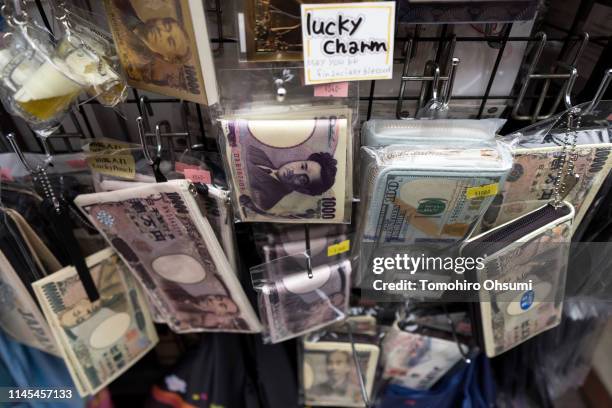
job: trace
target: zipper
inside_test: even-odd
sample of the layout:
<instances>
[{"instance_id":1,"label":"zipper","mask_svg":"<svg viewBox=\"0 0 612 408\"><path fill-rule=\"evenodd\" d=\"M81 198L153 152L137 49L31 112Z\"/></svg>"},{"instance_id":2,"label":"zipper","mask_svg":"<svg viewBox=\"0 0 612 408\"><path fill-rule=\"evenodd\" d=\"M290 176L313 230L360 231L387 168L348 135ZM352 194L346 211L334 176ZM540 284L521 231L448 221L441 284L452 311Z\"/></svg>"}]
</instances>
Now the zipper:
<instances>
[{"instance_id":1,"label":"zipper","mask_svg":"<svg viewBox=\"0 0 612 408\"><path fill-rule=\"evenodd\" d=\"M466 246L466 253L477 254L484 254L493 255L488 250L496 246L500 243L514 242L521 237L542 227L557 219L569 214L570 210L567 206L557 209L548 203L547 205L512 222L504 227L482 236Z\"/></svg>"}]
</instances>

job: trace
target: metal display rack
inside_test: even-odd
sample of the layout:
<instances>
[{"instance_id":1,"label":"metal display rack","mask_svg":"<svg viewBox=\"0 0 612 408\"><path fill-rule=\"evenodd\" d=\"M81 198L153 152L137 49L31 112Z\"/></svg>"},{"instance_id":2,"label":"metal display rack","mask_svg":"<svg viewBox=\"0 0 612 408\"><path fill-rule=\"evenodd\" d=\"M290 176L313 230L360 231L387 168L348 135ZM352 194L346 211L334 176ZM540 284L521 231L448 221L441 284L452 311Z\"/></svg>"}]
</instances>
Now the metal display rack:
<instances>
[{"instance_id":1,"label":"metal display rack","mask_svg":"<svg viewBox=\"0 0 612 408\"><path fill-rule=\"evenodd\" d=\"M590 36L585 33L576 33L579 22L594 0L580 2L571 26L567 29L551 26L554 30L566 32L565 36L549 37L542 32L526 37L510 36L513 24L505 23L494 35L488 23L484 35L477 37L457 36L450 33L450 24L441 24L440 35L427 37L411 36L397 36L395 42L403 45L403 53L395 58L395 62L404 65L402 76L392 80L400 82L400 92L395 96L375 96L376 81L370 81L369 94L360 96L360 102L366 113L362 119L367 120L371 118L375 104L385 101L396 101L396 117L406 119L414 116L403 110L404 101L417 101L419 109L436 99L446 110L451 99L476 101L480 104L476 118L483 118L488 101L503 100L510 101L511 107L502 115L511 119L511 128L516 129L535 121L549 117L572 102L572 87L578 75L577 63L588 42L604 48L599 61L583 92L577 97L575 103L603 97L609 81L603 70L611 67L604 64L610 63L606 50L610 49L612 36ZM131 95L123 104L137 107L139 116L143 117L146 136L155 138L152 128L162 126L165 131L160 134L163 146L172 151L200 145L207 133L204 108L197 104L167 97L143 98L136 89L131 89ZM462 42L487 43L498 50L483 95L452 95L453 78L460 65L461 55L455 55L455 44ZM84 106L99 104L94 99L78 105L70 114L58 131L50 137L49 147L52 153L74 152L78 150L69 140L101 137L92 124L92 115L96 115ZM534 49L527 51L525 58L531 61L526 72L519 73L513 92L505 95L492 94L493 83L497 77L506 46L510 42L521 42L535 45ZM235 39L227 38L224 33L223 20L224 6L220 0L205 0L208 17L215 23L214 54L220 55L227 51L226 43L237 43ZM42 142L32 133L19 132L14 120L3 109L0 113L0 131L4 134L15 133L19 144L25 151L44 152ZM411 50L420 44L425 44L435 50L435 58L427 62L423 76L407 75L412 56ZM160 105L181 105L183 129L169 129L168 123L155 121L155 113ZM535 73L542 69L539 64L543 50L554 42L562 45L557 60L549 73ZM52 26L41 0L34 0L41 22L52 32ZM405 84L409 81L421 81L423 85L417 94L405 94ZM198 130L188 127L189 115L195 115ZM0 148L4 151L11 151L4 137L0 139ZM573 48L577 49L570 61L565 61ZM537 88L534 83L544 81L543 88ZM592 83L598 80L601 85L597 90ZM68 125L75 130L70 132L65 130ZM540 114L543 108L547 109L546 114ZM137 118L127 117L126 122ZM123 128L127 131L127 124L123 123ZM24 143L26 139L34 143Z\"/></svg>"},{"instance_id":2,"label":"metal display rack","mask_svg":"<svg viewBox=\"0 0 612 408\"><path fill-rule=\"evenodd\" d=\"M549 27L566 34L559 36L548 36L541 31L530 36L511 36L513 23L502 24L495 35L488 24L483 35L478 37L458 36L452 33L450 24L440 25L438 36L397 35L395 41L403 51L393 61L402 65L401 75L390 80L399 84L399 92L392 96L375 96L377 81L369 82L369 92L359 98L362 110L366 113L361 120L369 120L372 116L375 105L384 102L395 102L394 119L444 115L448 110L451 99L475 101L479 104L475 118L483 118L488 102L498 100L510 102L502 116L510 119L506 128L513 130L552 116L561 110L581 102L593 100L588 110L604 97L612 76L612 36L590 36L577 30L579 23L595 0L580 1L570 28ZM163 96L151 97L143 95L136 89L130 89L130 96L123 104L137 109L137 115L116 116L127 136L129 120L137 125L139 139L143 147L154 142L158 156L162 149L168 151L170 159L174 161L176 153L188 150L203 150L207 136L211 129L208 125L206 108L197 104ZM59 154L79 151L72 140L104 137L94 126L96 112L85 106L99 104L94 99L80 104L70 112L63 126L44 143L31 132L23 132L24 126L17 126L18 119L11 117L4 109L0 109L0 132L4 135L15 134L15 142L10 144L6 137L0 137L0 151L7 152L16 149L23 159L22 152ZM452 91L457 70L461 69L461 55L456 54L456 45L462 42L487 43L497 50L484 92L477 95L453 95ZM528 45L524 59L529 62L525 70L519 72L512 93L499 95L492 93L493 85L498 75L506 47L509 42L524 43ZM226 37L223 24L224 4L219 0L203 0L206 5L207 17L215 23L214 53L217 57L228 51L227 45L237 41ZM573 87L579 74L578 62L589 42L603 48L600 58L582 93L573 93ZM436 57L426 62L423 75L410 75L409 69L414 59L413 49L422 44L432 49ZM167 105L172 105L179 109L181 128L172 127L168 120L157 120L156 113ZM561 45L556 61L547 73L542 66L542 54L553 42ZM38 16L49 31L53 31L50 19L41 0L35 0ZM407 92L408 82L421 82L420 92ZM416 101L417 110L409 112L405 107L405 101ZM184 348L184 338L175 335L179 348ZM243 233L250 234L249 226L242 226ZM153 161L145 147L147 159ZM304 236L309 237L308 227Z\"/></svg>"}]
</instances>

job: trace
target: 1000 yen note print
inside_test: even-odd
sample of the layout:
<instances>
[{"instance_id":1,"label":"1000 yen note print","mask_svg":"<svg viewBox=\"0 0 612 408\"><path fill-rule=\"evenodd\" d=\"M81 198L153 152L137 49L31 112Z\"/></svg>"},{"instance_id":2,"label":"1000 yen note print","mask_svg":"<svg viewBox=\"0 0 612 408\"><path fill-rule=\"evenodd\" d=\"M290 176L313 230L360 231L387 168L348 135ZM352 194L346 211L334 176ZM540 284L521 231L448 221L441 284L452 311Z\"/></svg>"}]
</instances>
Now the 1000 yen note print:
<instances>
[{"instance_id":1,"label":"1000 yen note print","mask_svg":"<svg viewBox=\"0 0 612 408\"><path fill-rule=\"evenodd\" d=\"M330 118L306 120L223 120L222 125L226 141L226 154L241 219L245 221L273 222L343 223L345 219L345 205L346 191L350 183L347 179L347 119Z\"/></svg>"}]
</instances>

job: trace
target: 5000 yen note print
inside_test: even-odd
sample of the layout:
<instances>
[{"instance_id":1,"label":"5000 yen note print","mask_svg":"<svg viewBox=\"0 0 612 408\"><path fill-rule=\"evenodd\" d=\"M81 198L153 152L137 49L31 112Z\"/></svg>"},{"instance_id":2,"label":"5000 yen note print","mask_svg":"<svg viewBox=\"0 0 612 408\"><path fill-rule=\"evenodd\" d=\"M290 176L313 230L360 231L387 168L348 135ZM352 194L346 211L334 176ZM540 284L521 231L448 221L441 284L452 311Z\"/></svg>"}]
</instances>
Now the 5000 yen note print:
<instances>
[{"instance_id":1,"label":"5000 yen note print","mask_svg":"<svg viewBox=\"0 0 612 408\"><path fill-rule=\"evenodd\" d=\"M208 221L200 212L186 180L174 180L166 183L158 183L111 192L82 195L75 200L77 204L123 258L151 295L152 299L171 329L177 332L217 331L230 332L256 332L260 330L260 324Z\"/></svg>"},{"instance_id":2,"label":"5000 yen note print","mask_svg":"<svg viewBox=\"0 0 612 408\"><path fill-rule=\"evenodd\" d=\"M346 190L350 183L346 180L347 154L347 120L330 118L306 120L223 120L222 125L226 141L226 154L241 218L245 221L339 223L344 221Z\"/></svg>"}]
</instances>

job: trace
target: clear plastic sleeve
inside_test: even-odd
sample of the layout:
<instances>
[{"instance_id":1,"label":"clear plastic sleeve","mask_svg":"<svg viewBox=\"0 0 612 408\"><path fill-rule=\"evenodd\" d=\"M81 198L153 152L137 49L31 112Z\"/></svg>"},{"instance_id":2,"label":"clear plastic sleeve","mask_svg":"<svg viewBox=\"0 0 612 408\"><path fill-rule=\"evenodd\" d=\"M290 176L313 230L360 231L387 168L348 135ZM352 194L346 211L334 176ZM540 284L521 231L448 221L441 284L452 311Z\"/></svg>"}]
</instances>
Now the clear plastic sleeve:
<instances>
[{"instance_id":1,"label":"clear plastic sleeve","mask_svg":"<svg viewBox=\"0 0 612 408\"><path fill-rule=\"evenodd\" d=\"M364 395L371 401L375 400L372 396L376 374L376 369L380 352L378 345L359 341L352 343L348 341L316 341L304 340L302 349L300 374L303 400L304 405L325 406L358 407L367 406L364 402Z\"/></svg>"},{"instance_id":2,"label":"clear plastic sleeve","mask_svg":"<svg viewBox=\"0 0 612 408\"><path fill-rule=\"evenodd\" d=\"M295 223L349 223L353 196L352 173L355 148L354 137L358 124L358 85L347 82L342 90L303 85L303 68L262 68L257 69L226 69L220 71L222 109L215 113L220 124L219 141L228 175L230 175L236 215L240 221L253 221Z\"/></svg>"},{"instance_id":3,"label":"clear plastic sleeve","mask_svg":"<svg viewBox=\"0 0 612 408\"><path fill-rule=\"evenodd\" d=\"M422 141L376 148L361 147L361 169L360 211L354 248L359 257L359 271L356 282L360 283L362 276L372 270L372 262L375 257L392 257L399 252L433 255L449 251L469 236L478 224L497 193L503 189L505 179L512 165L512 157L507 146L493 140L438 144L433 141L429 143Z\"/></svg>"},{"instance_id":4,"label":"clear plastic sleeve","mask_svg":"<svg viewBox=\"0 0 612 408\"><path fill-rule=\"evenodd\" d=\"M263 326L263 337L265 342L276 343L314 331L345 318L348 312L351 266L348 260L316 266L312 266L309 252L301 252L250 268L253 285L258 292L258 303Z\"/></svg>"}]
</instances>

